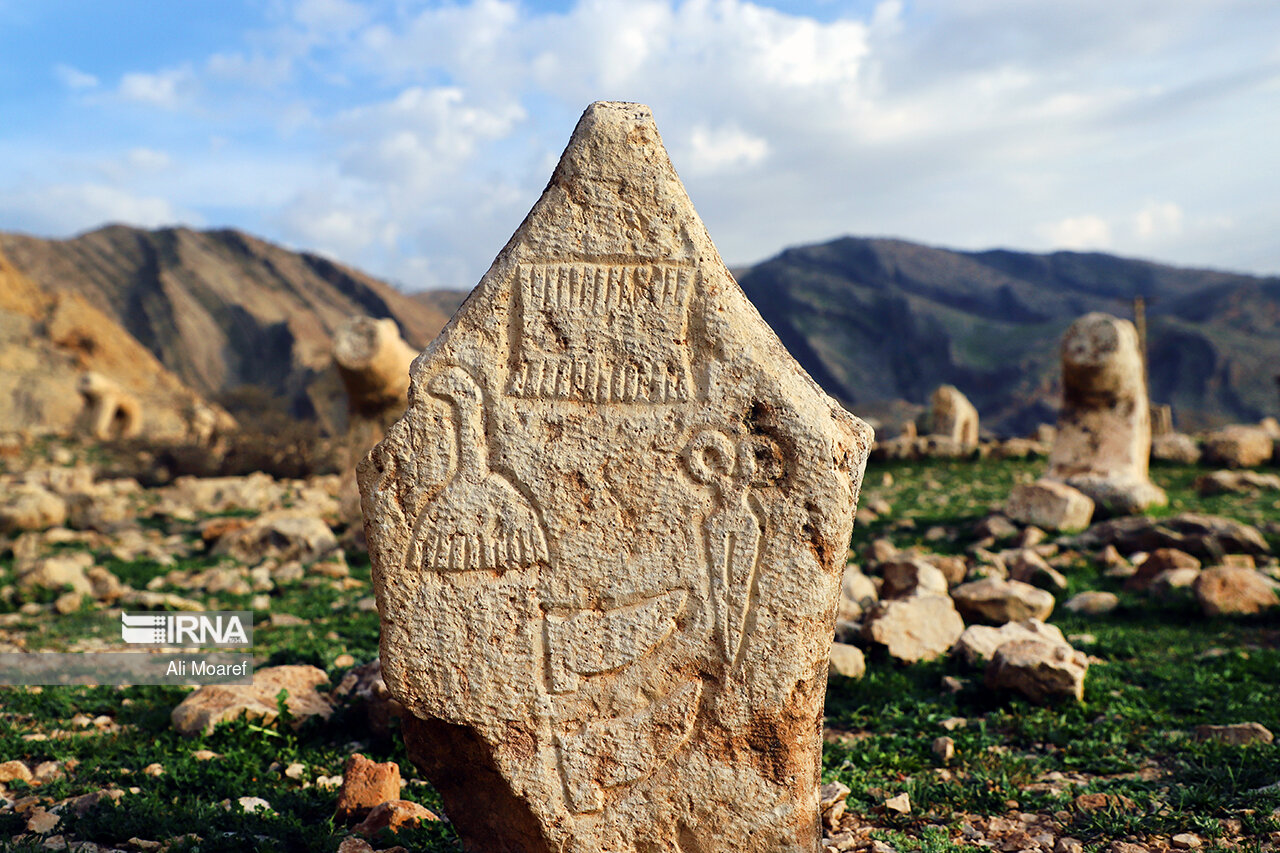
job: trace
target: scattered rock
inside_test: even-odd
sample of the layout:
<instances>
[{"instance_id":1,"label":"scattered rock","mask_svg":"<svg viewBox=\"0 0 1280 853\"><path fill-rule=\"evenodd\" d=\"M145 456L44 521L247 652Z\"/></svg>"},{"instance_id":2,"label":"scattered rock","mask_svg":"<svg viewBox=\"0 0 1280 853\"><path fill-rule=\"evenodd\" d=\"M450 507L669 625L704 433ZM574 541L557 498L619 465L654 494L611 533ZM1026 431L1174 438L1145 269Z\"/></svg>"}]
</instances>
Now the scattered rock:
<instances>
[{"instance_id":1,"label":"scattered rock","mask_svg":"<svg viewBox=\"0 0 1280 853\"><path fill-rule=\"evenodd\" d=\"M902 598L919 594L946 595L948 588L947 579L939 569L921 558L894 559L879 566L884 581L880 591L880 598L885 599Z\"/></svg>"},{"instance_id":2,"label":"scattered rock","mask_svg":"<svg viewBox=\"0 0 1280 853\"><path fill-rule=\"evenodd\" d=\"M32 773L26 764L19 760L8 760L0 764L0 784L16 781L31 784L33 780Z\"/></svg>"},{"instance_id":3,"label":"scattered rock","mask_svg":"<svg viewBox=\"0 0 1280 853\"><path fill-rule=\"evenodd\" d=\"M993 514L981 520L974 526L973 534L976 539L991 539L997 541L1014 538L1018 533L1020 529L1003 514Z\"/></svg>"},{"instance_id":4,"label":"scattered rock","mask_svg":"<svg viewBox=\"0 0 1280 853\"><path fill-rule=\"evenodd\" d=\"M1086 529L1094 513L1094 501L1087 495L1071 486L1057 481L1043 479L1035 482L1018 484L1012 489L1005 507L1005 513L1012 519L1044 529L1071 532Z\"/></svg>"},{"instance_id":5,"label":"scattered rock","mask_svg":"<svg viewBox=\"0 0 1280 853\"><path fill-rule=\"evenodd\" d=\"M951 595L960 614L968 621L979 621L1000 625L1008 622L1034 618L1043 621L1052 613L1055 601L1051 593L1025 583L992 577L960 585L951 591Z\"/></svg>"},{"instance_id":6,"label":"scattered rock","mask_svg":"<svg viewBox=\"0 0 1280 853\"><path fill-rule=\"evenodd\" d=\"M1004 561L1008 572L1009 579L1029 584L1047 590L1063 590L1067 588L1067 579L1040 556L1036 551L1029 547L1024 547L1005 557ZM1026 528L1031 530L1036 528Z\"/></svg>"},{"instance_id":7,"label":"scattered rock","mask_svg":"<svg viewBox=\"0 0 1280 853\"><path fill-rule=\"evenodd\" d=\"M1261 427L1246 425L1231 425L1211 432L1205 436L1204 459L1206 464L1232 468L1253 468L1268 462L1274 453L1275 440L1267 430Z\"/></svg>"},{"instance_id":8,"label":"scattered rock","mask_svg":"<svg viewBox=\"0 0 1280 853\"><path fill-rule=\"evenodd\" d=\"M60 822L60 816L48 811L42 807L37 807L30 812L27 820L26 827L28 831L40 834L46 834L52 831Z\"/></svg>"},{"instance_id":9,"label":"scattered rock","mask_svg":"<svg viewBox=\"0 0 1280 853\"><path fill-rule=\"evenodd\" d=\"M1225 553L1270 554L1270 548L1263 536L1255 527L1228 518L1191 513L1163 518L1128 517L1109 520L1094 525L1084 532L1065 541L1065 547L1090 550L1113 544L1121 553L1150 552L1160 548L1174 548L1188 553L1204 561L1218 561Z\"/></svg>"},{"instance_id":10,"label":"scattered rock","mask_svg":"<svg viewBox=\"0 0 1280 853\"><path fill-rule=\"evenodd\" d=\"M1009 641L998 648L985 671L984 682L988 688L1013 690L1038 703L1047 703L1072 698L1081 702L1088 665L1087 656L1063 644L1028 639Z\"/></svg>"},{"instance_id":11,"label":"scattered rock","mask_svg":"<svg viewBox=\"0 0 1280 853\"><path fill-rule=\"evenodd\" d=\"M415 802L398 799L382 802L373 808L365 819L354 827L355 832L372 837L385 828L394 833L407 826L413 826L425 821L434 822L440 819L435 813Z\"/></svg>"},{"instance_id":12,"label":"scattered rock","mask_svg":"<svg viewBox=\"0 0 1280 853\"><path fill-rule=\"evenodd\" d=\"M924 595L881 602L869 613L864 623L864 635L868 641L886 646L890 655L899 660L910 662L937 657L952 647L964 629L964 624L951 598L944 595Z\"/></svg>"},{"instance_id":13,"label":"scattered rock","mask_svg":"<svg viewBox=\"0 0 1280 853\"><path fill-rule=\"evenodd\" d=\"M1194 568L1172 569L1162 572L1153 579L1147 588L1147 595L1158 600L1168 600L1193 586L1201 572Z\"/></svg>"},{"instance_id":14,"label":"scattered rock","mask_svg":"<svg viewBox=\"0 0 1280 853\"><path fill-rule=\"evenodd\" d=\"M1170 840L1172 847L1183 850L1191 850L1200 848L1203 843L1202 839L1197 835L1188 833L1179 833L1172 836Z\"/></svg>"},{"instance_id":15,"label":"scattered rock","mask_svg":"<svg viewBox=\"0 0 1280 853\"><path fill-rule=\"evenodd\" d=\"M824 826L829 829L833 829L847 810L847 798L851 791L849 787L837 781L822 785L819 791L819 810Z\"/></svg>"},{"instance_id":16,"label":"scattered rock","mask_svg":"<svg viewBox=\"0 0 1280 853\"><path fill-rule=\"evenodd\" d=\"M1120 603L1117 594L1105 591L1085 591L1077 594L1064 603L1063 607L1070 612L1082 615L1094 616L1103 615L1116 609Z\"/></svg>"},{"instance_id":17,"label":"scattered rock","mask_svg":"<svg viewBox=\"0 0 1280 853\"><path fill-rule=\"evenodd\" d=\"M1229 614L1253 614L1280 605L1276 582L1252 569L1229 566L1218 566L1200 572L1193 585L1192 589L1206 616Z\"/></svg>"},{"instance_id":18,"label":"scattered rock","mask_svg":"<svg viewBox=\"0 0 1280 853\"><path fill-rule=\"evenodd\" d=\"M911 805L909 797L906 791L891 798L885 800L884 805L885 809L892 812L905 815L911 813Z\"/></svg>"},{"instance_id":19,"label":"scattered rock","mask_svg":"<svg viewBox=\"0 0 1280 853\"><path fill-rule=\"evenodd\" d=\"M19 483L4 488L0 498L0 536L26 530L42 530L63 524L67 517L67 508L65 500L52 492L35 484Z\"/></svg>"},{"instance_id":20,"label":"scattered rock","mask_svg":"<svg viewBox=\"0 0 1280 853\"><path fill-rule=\"evenodd\" d=\"M1209 496L1232 493L1240 494L1267 491L1280 491L1280 475L1259 473L1252 471L1237 471L1227 470L1199 476L1195 482L1196 491L1202 496Z\"/></svg>"},{"instance_id":21,"label":"scattered rock","mask_svg":"<svg viewBox=\"0 0 1280 853\"><path fill-rule=\"evenodd\" d=\"M297 560L308 562L318 559L338 547L337 538L324 520L315 516L301 515L288 511L277 511L263 514L242 528L232 530L217 541L211 553L231 555L246 563L255 564L269 557L282 561Z\"/></svg>"},{"instance_id":22,"label":"scattered rock","mask_svg":"<svg viewBox=\"0 0 1280 853\"><path fill-rule=\"evenodd\" d=\"M876 584L855 565L849 564L844 569L841 586L841 596L836 618L840 621L859 622L867 610L874 606L879 598Z\"/></svg>"},{"instance_id":23,"label":"scattered rock","mask_svg":"<svg viewBox=\"0 0 1280 853\"><path fill-rule=\"evenodd\" d=\"M1166 462L1187 465L1194 465L1200 462L1202 452L1196 441L1190 436L1180 433L1169 433L1152 438L1151 459Z\"/></svg>"},{"instance_id":24,"label":"scattered rock","mask_svg":"<svg viewBox=\"0 0 1280 853\"><path fill-rule=\"evenodd\" d=\"M932 744L931 749L936 758L941 762L945 764L951 761L955 754L955 742L950 736L940 736L935 738Z\"/></svg>"},{"instance_id":25,"label":"scattered rock","mask_svg":"<svg viewBox=\"0 0 1280 853\"><path fill-rule=\"evenodd\" d=\"M968 571L968 563L964 558L956 555L926 554L921 559L937 568L943 575L948 586L954 586L964 581Z\"/></svg>"},{"instance_id":26,"label":"scattered rock","mask_svg":"<svg viewBox=\"0 0 1280 853\"><path fill-rule=\"evenodd\" d=\"M339 792L334 819L344 822L361 819L367 816L374 807L382 803L400 798L402 783L399 767L395 762L376 763L358 752L348 756L344 766L342 787Z\"/></svg>"},{"instance_id":27,"label":"scattered rock","mask_svg":"<svg viewBox=\"0 0 1280 853\"><path fill-rule=\"evenodd\" d=\"M287 691L286 707L297 722L316 715L327 719L334 709L329 698L318 692L317 687L328 683L328 676L315 666L289 665L263 668L253 672L253 685L208 685L198 688L172 711L171 720L176 730L183 734L211 733L218 723L231 720L243 715L269 723L278 716L276 697L282 689Z\"/></svg>"},{"instance_id":28,"label":"scattered rock","mask_svg":"<svg viewBox=\"0 0 1280 853\"><path fill-rule=\"evenodd\" d=\"M1227 725L1200 725L1195 728L1194 739L1201 742L1211 741L1236 746L1242 746L1254 744L1270 744L1275 740L1272 732L1258 722L1249 722Z\"/></svg>"},{"instance_id":29,"label":"scattered rock","mask_svg":"<svg viewBox=\"0 0 1280 853\"><path fill-rule=\"evenodd\" d=\"M952 653L963 658L971 666L983 665L994 657L996 650L1009 641L1033 639L1056 644L1068 645L1060 629L1033 618L1015 622L1009 622L997 628L985 625L972 625L966 628L952 649Z\"/></svg>"},{"instance_id":30,"label":"scattered rock","mask_svg":"<svg viewBox=\"0 0 1280 853\"><path fill-rule=\"evenodd\" d=\"M59 554L39 560L32 569L19 577L18 586L24 588L38 588L56 590L70 587L71 591L86 595L93 595L93 586L86 573L86 569L93 565L93 556L87 553L79 551Z\"/></svg>"},{"instance_id":31,"label":"scattered rock","mask_svg":"<svg viewBox=\"0 0 1280 853\"><path fill-rule=\"evenodd\" d=\"M1135 573L1126 580L1125 589L1139 591L1147 589L1157 576L1165 572L1176 569L1188 569L1199 570L1201 566L1200 560L1190 554L1175 548L1158 548L1147 555L1145 559L1137 563Z\"/></svg>"},{"instance_id":32,"label":"scattered rock","mask_svg":"<svg viewBox=\"0 0 1280 853\"><path fill-rule=\"evenodd\" d=\"M829 673L831 677L842 677L852 679L861 679L866 672L865 656L860 648L842 643L834 643L831 650L830 667Z\"/></svg>"}]
</instances>

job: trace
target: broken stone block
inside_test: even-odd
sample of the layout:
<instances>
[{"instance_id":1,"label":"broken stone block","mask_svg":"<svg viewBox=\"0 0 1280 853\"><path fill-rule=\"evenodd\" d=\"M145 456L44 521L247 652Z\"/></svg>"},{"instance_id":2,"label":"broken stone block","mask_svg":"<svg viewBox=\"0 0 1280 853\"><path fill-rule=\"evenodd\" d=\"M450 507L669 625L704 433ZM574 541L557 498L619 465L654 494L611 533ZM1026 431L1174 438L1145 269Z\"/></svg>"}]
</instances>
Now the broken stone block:
<instances>
[{"instance_id":1,"label":"broken stone block","mask_svg":"<svg viewBox=\"0 0 1280 853\"><path fill-rule=\"evenodd\" d=\"M279 715L276 696L283 690L287 692L286 707L297 723L315 714L327 719L334 709L329 698L316 689L328 683L328 677L324 671L309 665L286 665L259 669L254 672L252 685L208 685L198 688L171 711L171 723L180 734L211 733L217 724L243 716L269 723Z\"/></svg>"},{"instance_id":2,"label":"broken stone block","mask_svg":"<svg viewBox=\"0 0 1280 853\"><path fill-rule=\"evenodd\" d=\"M1087 656L1067 645L1034 639L1005 642L996 651L984 672L984 683L988 688L1013 690L1038 703L1048 703L1071 698L1082 702L1084 682L1088 667Z\"/></svg>"},{"instance_id":3,"label":"broken stone block","mask_svg":"<svg viewBox=\"0 0 1280 853\"><path fill-rule=\"evenodd\" d=\"M1090 616L1103 615L1116 609L1120 603L1117 594L1105 591L1085 591L1077 594L1069 599L1063 604L1063 608L1073 613Z\"/></svg>"},{"instance_id":4,"label":"broken stone block","mask_svg":"<svg viewBox=\"0 0 1280 853\"><path fill-rule=\"evenodd\" d=\"M865 655L860 648L842 643L834 643L831 650L829 677L842 677L852 679L859 679L866 673Z\"/></svg>"},{"instance_id":5,"label":"broken stone block","mask_svg":"<svg viewBox=\"0 0 1280 853\"><path fill-rule=\"evenodd\" d=\"M1154 436L1152 441L1151 460L1189 465L1199 464L1202 452L1201 448L1191 436L1181 433L1169 433L1164 435Z\"/></svg>"},{"instance_id":6,"label":"broken stone block","mask_svg":"<svg viewBox=\"0 0 1280 853\"><path fill-rule=\"evenodd\" d=\"M1005 513L1009 518L1045 529L1071 532L1086 529L1092 517L1095 505L1093 500L1078 489L1060 482L1043 479L1035 482L1018 484L1012 490L1005 506Z\"/></svg>"},{"instance_id":7,"label":"broken stone block","mask_svg":"<svg viewBox=\"0 0 1280 853\"><path fill-rule=\"evenodd\" d=\"M1231 493L1244 493L1268 491L1280 491L1280 475L1260 473L1246 470L1242 471L1224 470L1200 476L1195 480L1195 487L1200 496L1210 496Z\"/></svg>"},{"instance_id":8,"label":"broken stone block","mask_svg":"<svg viewBox=\"0 0 1280 853\"><path fill-rule=\"evenodd\" d=\"M1059 628L1034 618L1015 622L1009 622L997 628L985 625L972 625L966 628L952 649L952 653L962 658L971 666L983 664L993 658L995 653L1003 644L1015 640L1032 639L1053 643L1069 645Z\"/></svg>"},{"instance_id":9,"label":"broken stone block","mask_svg":"<svg viewBox=\"0 0 1280 853\"><path fill-rule=\"evenodd\" d=\"M916 558L894 559L879 566L884 581L880 591L880 597L884 599L901 598L919 594L946 595L948 588L947 578L940 569L922 559Z\"/></svg>"},{"instance_id":10,"label":"broken stone block","mask_svg":"<svg viewBox=\"0 0 1280 853\"><path fill-rule=\"evenodd\" d=\"M342 782L335 811L335 819L342 822L365 818L378 804L400 798L402 782L399 766L394 762L376 762L359 753L352 753L344 764Z\"/></svg>"},{"instance_id":11,"label":"broken stone block","mask_svg":"<svg viewBox=\"0 0 1280 853\"><path fill-rule=\"evenodd\" d=\"M1207 464L1231 468L1251 468L1260 466L1270 460L1275 450L1275 438L1264 427L1238 424L1214 430L1205 437L1204 460Z\"/></svg>"},{"instance_id":12,"label":"broken stone block","mask_svg":"<svg viewBox=\"0 0 1280 853\"><path fill-rule=\"evenodd\" d=\"M1148 477L1151 437L1148 393L1137 334L1133 323L1096 311L1077 319L1064 335L1061 348L1063 399L1057 433L1049 459L1048 478L1066 483L1083 492L1112 514L1130 514L1167 502L1167 497Z\"/></svg>"},{"instance_id":13,"label":"broken stone block","mask_svg":"<svg viewBox=\"0 0 1280 853\"><path fill-rule=\"evenodd\" d=\"M541 198L441 336L413 363L408 410L358 468L365 524L382 627L381 662L388 691L408 710L401 723L409 755L434 785L464 843L478 849L579 853L603 850L816 851L819 843L818 784L822 706L842 575L871 429L839 407L800 369L732 280L674 172L646 106L600 102L587 109Z\"/></svg>"},{"instance_id":14,"label":"broken stone block","mask_svg":"<svg viewBox=\"0 0 1280 853\"><path fill-rule=\"evenodd\" d=\"M1008 622L1034 618L1043 621L1052 613L1055 601L1054 596L1047 591L1022 582L1007 580L997 577L989 577L960 585L950 592L960 614L968 621L976 621L1002 625Z\"/></svg>"},{"instance_id":15,"label":"broken stone block","mask_svg":"<svg viewBox=\"0 0 1280 853\"><path fill-rule=\"evenodd\" d=\"M1125 589L1139 591L1147 589L1156 577L1167 571L1178 569L1201 569L1201 561L1192 555L1175 548L1158 548L1148 554L1146 558L1136 566L1135 572L1125 582Z\"/></svg>"},{"instance_id":16,"label":"broken stone block","mask_svg":"<svg viewBox=\"0 0 1280 853\"><path fill-rule=\"evenodd\" d=\"M883 601L868 614L864 623L863 634L868 641L885 646L892 657L905 662L913 662L937 657L951 648L964 630L964 623L951 598L945 595L917 595L906 598Z\"/></svg>"},{"instance_id":17,"label":"broken stone block","mask_svg":"<svg viewBox=\"0 0 1280 853\"><path fill-rule=\"evenodd\" d=\"M1202 571L1195 579L1192 589L1205 614L1209 616L1228 614L1254 614L1280 605L1276 582L1253 569L1229 566L1219 566Z\"/></svg>"},{"instance_id":18,"label":"broken stone block","mask_svg":"<svg viewBox=\"0 0 1280 853\"><path fill-rule=\"evenodd\" d=\"M1200 725L1195 728L1194 739L1201 742L1210 741L1236 746L1255 744L1270 744L1275 740L1272 732L1260 723L1252 722L1225 725Z\"/></svg>"}]
</instances>

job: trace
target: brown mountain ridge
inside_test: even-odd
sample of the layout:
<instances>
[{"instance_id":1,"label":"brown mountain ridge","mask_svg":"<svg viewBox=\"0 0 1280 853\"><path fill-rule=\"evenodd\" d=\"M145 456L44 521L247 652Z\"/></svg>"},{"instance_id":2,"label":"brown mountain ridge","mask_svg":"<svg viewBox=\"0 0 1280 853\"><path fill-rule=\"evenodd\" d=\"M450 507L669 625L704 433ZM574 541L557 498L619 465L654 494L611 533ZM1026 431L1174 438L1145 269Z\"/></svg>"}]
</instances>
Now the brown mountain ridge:
<instances>
[{"instance_id":1,"label":"brown mountain ridge","mask_svg":"<svg viewBox=\"0 0 1280 853\"><path fill-rule=\"evenodd\" d=\"M1147 300L1151 388L1154 401L1171 404L1182 428L1256 419L1278 411L1275 376L1280 370L1280 278L1183 268L1097 253L960 252L893 239L849 237L787 250L759 264L734 271L745 292L797 359L826 390L859 414L873 417L906 411L900 401L921 405L938 384L953 383L975 402L987 427L1011 435L1055 419L1058 341L1068 324L1083 313L1098 310L1129 318L1136 295ZM390 317L412 347L423 348L466 296L464 290L405 294L384 282L319 255L294 252L238 231L168 228L150 231L112 225L63 241L0 233L0 252L45 291L75 293L121 325L183 382L212 399L239 386L254 384L287 401L294 414L341 425L342 391L329 366L333 330L352 316Z\"/></svg>"},{"instance_id":2,"label":"brown mountain ridge","mask_svg":"<svg viewBox=\"0 0 1280 853\"><path fill-rule=\"evenodd\" d=\"M341 392L330 370L332 333L347 318L363 315L393 318L408 343L421 349L448 320L440 311L406 296L385 283L319 255L295 252L232 229L199 231L181 227L145 230L112 224L67 240L51 240L15 234L0 234L0 249L19 270L47 291L74 293L121 325L171 371L196 390L212 399L238 386L255 385L285 400L295 416L330 418L340 407Z\"/></svg>"}]
</instances>

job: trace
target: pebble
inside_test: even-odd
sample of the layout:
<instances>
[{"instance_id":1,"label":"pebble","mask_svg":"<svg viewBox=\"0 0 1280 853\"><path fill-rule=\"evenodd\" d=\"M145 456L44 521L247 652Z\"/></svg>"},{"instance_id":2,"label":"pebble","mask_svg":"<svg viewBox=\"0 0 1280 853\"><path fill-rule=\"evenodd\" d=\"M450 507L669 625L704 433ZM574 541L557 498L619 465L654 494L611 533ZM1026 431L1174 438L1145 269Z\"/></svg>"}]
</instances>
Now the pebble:
<instances>
[{"instance_id":1,"label":"pebble","mask_svg":"<svg viewBox=\"0 0 1280 853\"><path fill-rule=\"evenodd\" d=\"M911 805L908 793L904 792L900 794L885 800L884 805L887 810L905 815L911 813Z\"/></svg>"}]
</instances>

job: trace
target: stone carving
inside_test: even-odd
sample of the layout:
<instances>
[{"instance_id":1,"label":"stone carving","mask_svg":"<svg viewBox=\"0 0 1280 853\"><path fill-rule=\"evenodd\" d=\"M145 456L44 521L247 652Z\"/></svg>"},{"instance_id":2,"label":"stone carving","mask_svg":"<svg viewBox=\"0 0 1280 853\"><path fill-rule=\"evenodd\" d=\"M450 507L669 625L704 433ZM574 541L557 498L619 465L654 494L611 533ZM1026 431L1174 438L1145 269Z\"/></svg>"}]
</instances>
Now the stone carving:
<instances>
[{"instance_id":1,"label":"stone carving","mask_svg":"<svg viewBox=\"0 0 1280 853\"><path fill-rule=\"evenodd\" d=\"M509 391L512 395L546 399L568 399L595 402L667 403L688 400L691 393L686 334L688 302L695 273L691 269L665 264L643 265L560 263L520 265L517 275L519 283L519 336L513 343L517 350Z\"/></svg>"},{"instance_id":2,"label":"stone carving","mask_svg":"<svg viewBox=\"0 0 1280 853\"><path fill-rule=\"evenodd\" d=\"M542 197L446 330L413 364L406 412L359 466L364 518L382 624L382 667L387 689L407 710L401 721L410 755L439 791L449 817L470 849L527 853L620 851L816 853L820 839L817 800L822 705L844 559L872 431L823 394L795 363L742 294L717 254L672 168L647 107L602 102L587 109Z\"/></svg>"},{"instance_id":3,"label":"stone carving","mask_svg":"<svg viewBox=\"0 0 1280 853\"><path fill-rule=\"evenodd\" d=\"M548 560L546 539L534 508L503 474L490 470L487 457L488 445L483 423L483 399L480 387L459 367L450 367L429 381L429 392L451 403L456 444L452 477L443 489L422 511L415 527L406 567L441 571L504 570L531 566Z\"/></svg>"},{"instance_id":4,"label":"stone carving","mask_svg":"<svg viewBox=\"0 0 1280 853\"><path fill-rule=\"evenodd\" d=\"M686 462L694 481L712 486L716 494L716 507L704 520L705 544L716 629L723 654L733 667L739 660L749 613L755 594L754 584L761 552L760 546L764 525L758 499L749 497L749 489L757 475L756 453L751 441L743 441L736 445L723 433L709 430L697 434L686 450Z\"/></svg>"},{"instance_id":5,"label":"stone carving","mask_svg":"<svg viewBox=\"0 0 1280 853\"><path fill-rule=\"evenodd\" d=\"M1168 502L1164 492L1148 480L1151 434L1148 398L1136 329L1130 322L1097 312L1078 318L1067 331L1062 342L1062 371L1063 401L1046 477L1069 484L1094 500L1099 506L1112 513L1131 513Z\"/></svg>"}]
</instances>

